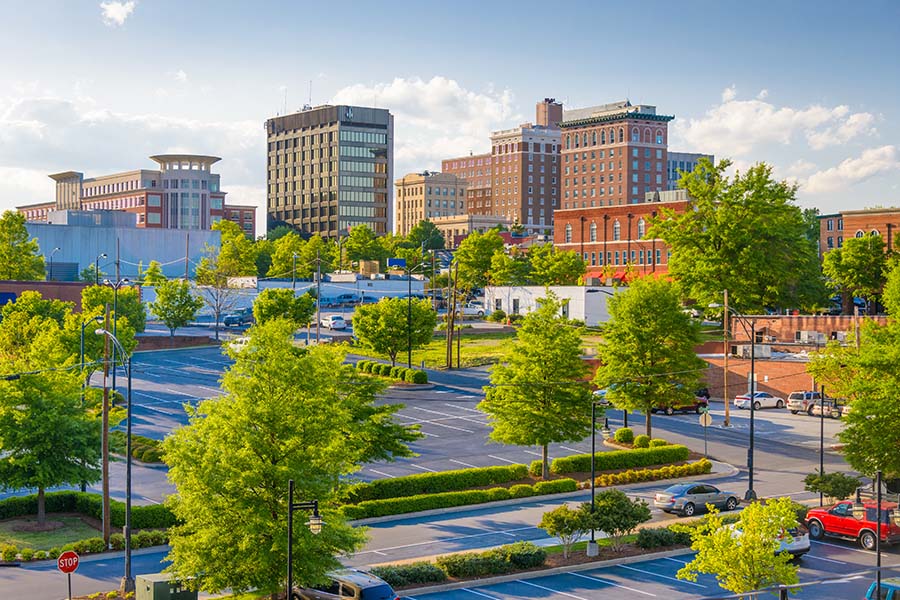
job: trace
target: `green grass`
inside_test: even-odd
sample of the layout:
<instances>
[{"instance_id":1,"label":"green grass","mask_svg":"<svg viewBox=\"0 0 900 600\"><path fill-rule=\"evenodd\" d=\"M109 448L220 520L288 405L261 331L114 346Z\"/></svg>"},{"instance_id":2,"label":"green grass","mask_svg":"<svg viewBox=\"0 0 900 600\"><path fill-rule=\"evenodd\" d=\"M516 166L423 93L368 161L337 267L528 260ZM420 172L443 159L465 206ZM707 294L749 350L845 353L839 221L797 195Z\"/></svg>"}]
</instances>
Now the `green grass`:
<instances>
[{"instance_id":1,"label":"green grass","mask_svg":"<svg viewBox=\"0 0 900 600\"><path fill-rule=\"evenodd\" d=\"M15 531L13 528L26 522L36 522L36 517L12 519L0 522L0 544L13 544L19 549L29 547L35 550L48 550L54 547L60 547L68 543L101 535L100 531L84 523L79 517L71 516L62 516L54 514L47 517L51 521L60 521L64 523L63 527L48 532L35 532Z\"/></svg>"},{"instance_id":2,"label":"green grass","mask_svg":"<svg viewBox=\"0 0 900 600\"><path fill-rule=\"evenodd\" d=\"M586 551L588 541L585 540L574 543L570 551L570 552L581 551ZM544 548L548 554L563 554L563 545L558 545L548 546ZM608 538L599 538L595 540L599 548L608 547L612 545L612 540ZM636 542L638 536L635 534L623 536L622 541L627 544Z\"/></svg>"},{"instance_id":3,"label":"green grass","mask_svg":"<svg viewBox=\"0 0 900 600\"><path fill-rule=\"evenodd\" d=\"M460 366L465 367L470 367L494 364L504 360L512 346L515 338L514 334L508 333L490 333L488 334L466 335L461 336L460 345ZM443 368L446 364L446 338L442 336L435 338L424 347L412 353L412 365L419 368L424 360L427 368ZM373 358L388 359L387 355L381 355L362 347L353 347L352 353ZM397 355L397 364L405 365L407 357L405 352ZM454 367L456 363L456 344L454 340Z\"/></svg>"}]
</instances>

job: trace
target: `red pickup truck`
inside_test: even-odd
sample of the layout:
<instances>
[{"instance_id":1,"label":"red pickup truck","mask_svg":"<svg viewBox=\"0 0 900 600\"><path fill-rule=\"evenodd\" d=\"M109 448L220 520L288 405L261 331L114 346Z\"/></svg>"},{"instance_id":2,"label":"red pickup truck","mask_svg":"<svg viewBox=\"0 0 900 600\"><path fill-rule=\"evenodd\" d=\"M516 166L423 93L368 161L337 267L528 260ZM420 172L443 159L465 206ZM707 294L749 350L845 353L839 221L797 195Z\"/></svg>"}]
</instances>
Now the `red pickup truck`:
<instances>
[{"instance_id":1,"label":"red pickup truck","mask_svg":"<svg viewBox=\"0 0 900 600\"><path fill-rule=\"evenodd\" d=\"M827 535L855 540L866 550L875 550L876 514L877 502L864 502L865 512L861 519L856 518L853 513L853 501L842 501L830 507L815 508L808 511L806 522L810 538L818 540ZM881 502L881 526L880 535L882 543L889 544L900 543L900 526L893 520L894 514L899 508L895 502Z\"/></svg>"}]
</instances>

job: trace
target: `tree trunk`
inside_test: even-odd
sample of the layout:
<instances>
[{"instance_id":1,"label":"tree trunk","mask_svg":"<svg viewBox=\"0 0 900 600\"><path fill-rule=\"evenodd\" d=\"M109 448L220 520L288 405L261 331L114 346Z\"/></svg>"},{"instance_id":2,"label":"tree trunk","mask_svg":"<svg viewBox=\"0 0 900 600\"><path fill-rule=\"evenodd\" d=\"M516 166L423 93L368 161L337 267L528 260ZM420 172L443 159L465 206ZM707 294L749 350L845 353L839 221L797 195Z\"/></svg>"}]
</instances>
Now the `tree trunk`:
<instances>
[{"instance_id":1,"label":"tree trunk","mask_svg":"<svg viewBox=\"0 0 900 600\"><path fill-rule=\"evenodd\" d=\"M174 338L174 334L175 330L174 328L170 328L170 337L173 338Z\"/></svg>"},{"instance_id":2,"label":"tree trunk","mask_svg":"<svg viewBox=\"0 0 900 600\"><path fill-rule=\"evenodd\" d=\"M549 478L549 459L548 444L544 444L541 448L542 472L542 476L545 480Z\"/></svg>"},{"instance_id":3,"label":"tree trunk","mask_svg":"<svg viewBox=\"0 0 900 600\"><path fill-rule=\"evenodd\" d=\"M646 433L647 436L652 438L652 430L651 421L652 411L648 408L645 413L645 417Z\"/></svg>"},{"instance_id":4,"label":"tree trunk","mask_svg":"<svg viewBox=\"0 0 900 600\"><path fill-rule=\"evenodd\" d=\"M45 491L43 487L38 487L38 493L37 504L38 514L37 516L39 525L43 525L46 521L45 495Z\"/></svg>"},{"instance_id":5,"label":"tree trunk","mask_svg":"<svg viewBox=\"0 0 900 600\"><path fill-rule=\"evenodd\" d=\"M215 316L215 340L219 342L219 327L220 315L218 311L216 311Z\"/></svg>"}]
</instances>

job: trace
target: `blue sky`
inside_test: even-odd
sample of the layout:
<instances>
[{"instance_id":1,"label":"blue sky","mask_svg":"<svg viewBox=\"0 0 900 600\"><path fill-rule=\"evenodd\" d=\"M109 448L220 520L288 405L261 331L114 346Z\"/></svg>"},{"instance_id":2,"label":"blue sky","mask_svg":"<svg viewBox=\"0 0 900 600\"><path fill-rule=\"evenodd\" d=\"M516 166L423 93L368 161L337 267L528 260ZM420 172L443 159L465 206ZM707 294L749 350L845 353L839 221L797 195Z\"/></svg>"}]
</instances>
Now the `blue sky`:
<instances>
[{"instance_id":1,"label":"blue sky","mask_svg":"<svg viewBox=\"0 0 900 600\"><path fill-rule=\"evenodd\" d=\"M288 108L294 111L307 101L312 80L312 103L343 102L389 107L396 116L396 173L439 167L441 158L487 149L489 132L533 119L534 102L549 95L574 108L629 98L633 103L655 104L662 113L673 114L670 150L714 152L718 158L731 157L739 169L760 160L773 164L777 175L800 183L799 203L827 212L877 205L900 206L900 2L572 2L431 2L247 3L140 0L136 2L49 1L0 4L0 202L0 209L52 199L51 172L72 169L91 175L153 165L146 156L171 150L222 155L219 167L230 201L264 204L264 119Z\"/></svg>"}]
</instances>

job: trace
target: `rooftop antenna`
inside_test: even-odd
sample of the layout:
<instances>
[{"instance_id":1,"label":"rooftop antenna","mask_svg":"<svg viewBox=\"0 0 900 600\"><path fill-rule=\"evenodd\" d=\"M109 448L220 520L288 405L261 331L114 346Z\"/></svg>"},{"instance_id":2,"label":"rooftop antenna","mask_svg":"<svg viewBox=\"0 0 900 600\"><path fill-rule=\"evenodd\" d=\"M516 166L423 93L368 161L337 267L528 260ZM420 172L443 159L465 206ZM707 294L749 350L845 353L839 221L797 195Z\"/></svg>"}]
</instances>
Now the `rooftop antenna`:
<instances>
[{"instance_id":1,"label":"rooftop antenna","mask_svg":"<svg viewBox=\"0 0 900 600\"><path fill-rule=\"evenodd\" d=\"M309 91L308 104L311 108L312 100L312 79L310 79L309 82Z\"/></svg>"}]
</instances>

